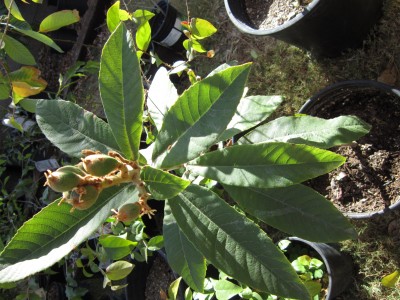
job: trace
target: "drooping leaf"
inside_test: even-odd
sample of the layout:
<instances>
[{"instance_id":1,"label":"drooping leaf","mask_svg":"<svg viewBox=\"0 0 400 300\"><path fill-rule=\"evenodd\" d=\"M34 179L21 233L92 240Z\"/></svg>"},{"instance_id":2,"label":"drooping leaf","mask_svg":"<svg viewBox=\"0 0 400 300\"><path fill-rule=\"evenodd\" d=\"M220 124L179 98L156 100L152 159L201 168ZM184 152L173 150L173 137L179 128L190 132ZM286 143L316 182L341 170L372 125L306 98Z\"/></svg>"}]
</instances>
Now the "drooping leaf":
<instances>
[{"instance_id":1,"label":"drooping leaf","mask_svg":"<svg viewBox=\"0 0 400 300\"><path fill-rule=\"evenodd\" d=\"M36 63L35 59L27 47L23 44L17 40L8 35L4 35L3 39L5 44L4 49L7 54L11 59L20 64L27 65L35 65Z\"/></svg>"},{"instance_id":2,"label":"drooping leaf","mask_svg":"<svg viewBox=\"0 0 400 300\"><path fill-rule=\"evenodd\" d=\"M78 10L74 9L75 10L63 10L55 12L51 14L41 21L39 28L39 32L47 32L54 31L66 26L79 22L80 18Z\"/></svg>"},{"instance_id":3,"label":"drooping leaf","mask_svg":"<svg viewBox=\"0 0 400 300\"><path fill-rule=\"evenodd\" d=\"M280 96L249 96L242 98L232 119L228 125L226 130L222 134L219 139L222 140L226 140L230 138L239 133L249 129L259 124L263 120L269 117L283 101L283 98Z\"/></svg>"},{"instance_id":4,"label":"drooping leaf","mask_svg":"<svg viewBox=\"0 0 400 300\"><path fill-rule=\"evenodd\" d=\"M167 255L169 265L175 272L182 276L184 280L194 291L203 292L206 273L206 262L203 256L199 253L194 245L188 240L179 227L171 212L168 201L165 204L163 224L163 231L165 248Z\"/></svg>"},{"instance_id":5,"label":"drooping leaf","mask_svg":"<svg viewBox=\"0 0 400 300\"><path fill-rule=\"evenodd\" d=\"M300 184L282 188L275 188L267 189L224 186L229 195L235 200L243 210L260 220L278 229L291 235L300 237L315 242L336 242L348 239L356 238L357 234L348 220L337 210L333 204L311 188Z\"/></svg>"},{"instance_id":6,"label":"drooping leaf","mask_svg":"<svg viewBox=\"0 0 400 300\"><path fill-rule=\"evenodd\" d=\"M160 67L156 73L148 90L147 105L149 113L156 126L157 130L161 130L162 123L165 115L169 109L175 102L177 100L178 96L177 90L174 85L171 81L167 71L165 67Z\"/></svg>"},{"instance_id":7,"label":"drooping leaf","mask_svg":"<svg viewBox=\"0 0 400 300\"><path fill-rule=\"evenodd\" d=\"M207 189L191 184L187 189L174 198L168 200L172 212L180 228L186 236L205 257L209 261L216 267L228 275L247 285L259 290L286 297L300 299L309 299L308 293L284 255L260 228L244 216L231 207L223 200Z\"/></svg>"},{"instance_id":8,"label":"drooping leaf","mask_svg":"<svg viewBox=\"0 0 400 300\"><path fill-rule=\"evenodd\" d=\"M14 30L32 38L52 48L60 53L63 53L62 49L50 38L47 36L38 32L28 29L20 28L16 26L12 25L9 26Z\"/></svg>"},{"instance_id":9,"label":"drooping leaf","mask_svg":"<svg viewBox=\"0 0 400 300\"><path fill-rule=\"evenodd\" d=\"M126 261L116 261L108 266L106 270L106 275L109 280L119 280L123 279L128 276L131 272L133 270L134 266L133 264Z\"/></svg>"},{"instance_id":10,"label":"drooping leaf","mask_svg":"<svg viewBox=\"0 0 400 300\"><path fill-rule=\"evenodd\" d=\"M36 119L38 124L42 131L50 141L64 152L73 157L81 157L81 151L87 149L100 151L106 153L111 150L118 151L118 146L113 136L110 128L108 124L93 114L85 110L72 102L61 100L39 100L36 107Z\"/></svg>"},{"instance_id":11,"label":"drooping leaf","mask_svg":"<svg viewBox=\"0 0 400 300\"><path fill-rule=\"evenodd\" d=\"M33 67L29 66L24 66L19 69L8 74L9 80L11 81L13 93L15 98L17 99L16 104L20 99L41 93L46 87L48 83L44 79L40 77L41 71Z\"/></svg>"},{"instance_id":12,"label":"drooping leaf","mask_svg":"<svg viewBox=\"0 0 400 300\"><path fill-rule=\"evenodd\" d=\"M299 144L305 144L324 149L343 144L349 143L368 133L371 126L362 120L355 116L342 116L328 120L311 116L300 116L292 117L282 117L258 127L245 136L239 139L238 143L243 144L267 142L287 142Z\"/></svg>"},{"instance_id":13,"label":"drooping leaf","mask_svg":"<svg viewBox=\"0 0 400 300\"><path fill-rule=\"evenodd\" d=\"M140 69L139 62L132 44L132 38L122 22L110 36L103 49L101 59L99 81L100 92L104 109L115 139L124 155L128 159L133 160L138 159L138 153L142 131L142 122L144 99L144 93Z\"/></svg>"},{"instance_id":14,"label":"drooping leaf","mask_svg":"<svg viewBox=\"0 0 400 300\"><path fill-rule=\"evenodd\" d=\"M174 197L185 189L190 183L190 182L167 172L147 166L146 166L141 169L140 177L145 183L151 194L153 199L162 200Z\"/></svg>"},{"instance_id":15,"label":"drooping leaf","mask_svg":"<svg viewBox=\"0 0 400 300\"><path fill-rule=\"evenodd\" d=\"M103 246L105 251L110 259L114 260L118 260L123 258L131 253L138 243L127 239L122 237L111 235L102 235L99 239L99 243Z\"/></svg>"},{"instance_id":16,"label":"drooping leaf","mask_svg":"<svg viewBox=\"0 0 400 300\"><path fill-rule=\"evenodd\" d=\"M285 143L262 143L258 144L233 146L208 153L188 163L188 169L194 173L220 182L229 185L248 187L269 188L282 187L292 185L318 176L327 173L341 165L345 162L345 158L330 151L320 149L310 146Z\"/></svg>"},{"instance_id":17,"label":"drooping leaf","mask_svg":"<svg viewBox=\"0 0 400 300\"><path fill-rule=\"evenodd\" d=\"M233 116L240 101L250 68L250 64L231 67L213 75L193 85L181 95L165 116L164 122L155 142L153 154L153 161L162 154L166 152L164 156L159 159L158 165L162 168L166 168L173 167L186 162L196 157L201 153L205 151L218 140L219 135L223 132Z\"/></svg>"},{"instance_id":18,"label":"drooping leaf","mask_svg":"<svg viewBox=\"0 0 400 300\"><path fill-rule=\"evenodd\" d=\"M192 18L190 22L190 26L191 34L197 39L203 39L208 37L214 34L217 30L209 21L199 18Z\"/></svg>"},{"instance_id":19,"label":"drooping leaf","mask_svg":"<svg viewBox=\"0 0 400 300\"><path fill-rule=\"evenodd\" d=\"M31 275L50 267L61 259L74 249L90 236L104 221L110 214L112 208L117 207L126 201L127 197L132 197L135 193L135 187L131 185L125 185L123 186L108 188L101 193L96 203L90 209L81 211L75 210L72 214L70 211L71 206L67 204L58 205L59 200L52 203L43 209L21 227L0 255L0 283L17 281Z\"/></svg>"},{"instance_id":20,"label":"drooping leaf","mask_svg":"<svg viewBox=\"0 0 400 300\"><path fill-rule=\"evenodd\" d=\"M386 287L391 288L395 287L398 281L399 281L400 275L400 270L397 270L392 273L382 278L381 283L382 285Z\"/></svg>"},{"instance_id":21,"label":"drooping leaf","mask_svg":"<svg viewBox=\"0 0 400 300\"><path fill-rule=\"evenodd\" d=\"M11 13L11 15L15 17L17 19L21 21L25 21L16 3L16 1L10 0L4 0L4 3L6 7Z\"/></svg>"}]
</instances>

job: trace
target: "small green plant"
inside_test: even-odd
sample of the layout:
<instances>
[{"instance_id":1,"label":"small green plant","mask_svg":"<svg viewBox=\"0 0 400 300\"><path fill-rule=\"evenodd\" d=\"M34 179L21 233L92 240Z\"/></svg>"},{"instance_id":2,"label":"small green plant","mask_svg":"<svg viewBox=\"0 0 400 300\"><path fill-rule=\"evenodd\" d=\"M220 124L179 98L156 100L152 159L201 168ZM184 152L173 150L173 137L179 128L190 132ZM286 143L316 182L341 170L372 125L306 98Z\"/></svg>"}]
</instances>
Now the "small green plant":
<instances>
[{"instance_id":1,"label":"small green plant","mask_svg":"<svg viewBox=\"0 0 400 300\"><path fill-rule=\"evenodd\" d=\"M244 93L251 64L221 66L204 79L197 81L179 96L164 69L154 81L146 103L137 51L133 46L133 39L123 22L116 26L103 49L99 77L101 99L108 123L73 103L61 100L39 100L36 107L37 121L42 131L51 142L72 157L82 158L82 153L91 155L98 152L118 160L117 168L102 176L86 174L70 192L76 192L76 197L66 196L50 204L23 225L0 254L0 283L17 281L51 266L73 250L99 228L112 213L127 203L139 203L143 217L150 217L156 213L147 203L148 198L165 202L163 217L163 240L169 264L194 291L203 292L207 262L239 282L263 292L289 298L310 299L310 294L285 256L252 220L232 207L213 190L211 182L219 182L232 199L250 216L290 234L314 241L331 242L354 238L356 233L346 218L325 198L301 183L315 177L326 173L344 163L344 158L326 149L332 146L350 142L368 132L369 126L360 119L350 116L326 120L308 116L297 116L280 118L263 125L239 140L237 145L232 145L232 137L255 126L268 117L281 103L281 96L248 96ZM148 116L154 126L153 133L155 140L147 149L140 149L144 115ZM84 203L88 185L100 191L97 199L87 207L70 212L71 208ZM118 264L113 270L126 270L126 266Z\"/></svg>"},{"instance_id":2,"label":"small green plant","mask_svg":"<svg viewBox=\"0 0 400 300\"><path fill-rule=\"evenodd\" d=\"M44 91L47 87L47 83L41 76L41 71L35 67L36 63L35 57L31 52L29 48L20 41L22 37L28 37L38 41L48 46L61 53L64 51L50 38L45 34L47 33L80 21L78 10L65 10L56 12L51 14L42 20L37 30L33 29L21 13L15 0L4 0L4 9L0 9L0 100L12 99L14 105L18 105L31 112L31 103L27 98L38 94ZM10 118L10 124L21 131L21 126L16 122L14 114ZM9 59L21 65L18 69L12 71L9 65ZM34 6L43 3L39 0L32 0Z\"/></svg>"}]
</instances>

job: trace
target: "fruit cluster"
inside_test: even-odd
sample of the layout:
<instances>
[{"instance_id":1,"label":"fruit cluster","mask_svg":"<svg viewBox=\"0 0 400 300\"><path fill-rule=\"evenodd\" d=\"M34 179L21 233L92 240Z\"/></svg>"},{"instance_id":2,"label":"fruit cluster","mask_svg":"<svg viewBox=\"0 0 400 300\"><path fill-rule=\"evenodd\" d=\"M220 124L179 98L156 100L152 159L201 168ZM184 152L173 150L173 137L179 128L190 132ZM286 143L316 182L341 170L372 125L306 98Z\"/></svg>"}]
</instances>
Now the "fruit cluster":
<instances>
[{"instance_id":1,"label":"fruit cluster","mask_svg":"<svg viewBox=\"0 0 400 300\"><path fill-rule=\"evenodd\" d=\"M131 221L141 215L146 214L150 217L154 214L155 210L153 210L146 204L150 194L146 191L144 183L140 178L140 168L136 162L127 160L117 153L112 151L105 154L84 149L82 161L74 166L71 165L62 167L53 172L49 170L45 173L46 179L45 184L57 192L61 192L64 195L58 205L64 202L72 205L71 212L76 209L83 210L90 208L95 204L102 190L109 187L119 185L123 183L134 183L139 191L139 198L136 202L126 204L120 208L118 212L114 210L115 214L114 217L119 221L126 222Z\"/></svg>"}]
</instances>

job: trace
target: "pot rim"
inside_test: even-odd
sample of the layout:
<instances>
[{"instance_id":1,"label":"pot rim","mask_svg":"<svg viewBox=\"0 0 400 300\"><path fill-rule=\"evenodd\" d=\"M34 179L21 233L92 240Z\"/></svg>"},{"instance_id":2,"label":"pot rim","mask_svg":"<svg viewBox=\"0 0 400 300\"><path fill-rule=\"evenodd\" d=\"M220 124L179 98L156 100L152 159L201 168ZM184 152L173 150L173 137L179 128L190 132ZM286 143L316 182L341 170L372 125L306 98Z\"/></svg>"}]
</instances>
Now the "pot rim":
<instances>
[{"instance_id":1,"label":"pot rim","mask_svg":"<svg viewBox=\"0 0 400 300\"><path fill-rule=\"evenodd\" d=\"M314 95L305 102L298 112L301 114L308 114L309 110L316 104L324 101L324 97L336 90L344 88L358 87L359 88L371 88L385 92L393 94L399 98L399 106L400 104L400 89L397 87L373 80L361 79L363 80L349 80L337 82L326 87L321 90ZM359 213L355 212L342 212L345 216L351 219L366 219L371 218L375 216L382 215L386 214L391 211L400 209L400 200L395 203L381 210L377 211Z\"/></svg>"},{"instance_id":2,"label":"pot rim","mask_svg":"<svg viewBox=\"0 0 400 300\"><path fill-rule=\"evenodd\" d=\"M302 243L316 251L323 261L324 264L326 268L326 272L328 276L329 281L328 284L328 288L326 296L326 299L331 299L331 297L333 286L333 282L332 271L331 266L325 254L318 245L324 245L324 247L329 247L333 248L337 251L339 252L339 251L330 245L325 243L319 243L306 240L298 237L292 236L285 239L288 239L286 240Z\"/></svg>"},{"instance_id":3,"label":"pot rim","mask_svg":"<svg viewBox=\"0 0 400 300\"><path fill-rule=\"evenodd\" d=\"M318 5L319 5L321 0L314 0L309 4L305 8L301 13L299 13L293 18L285 22L281 25L268 29L257 29L253 27L248 23L241 21L235 16L230 7L230 2L243 1L245 0L224 0L225 8L228 15L233 24L243 32L248 34L257 35L271 35L278 32L282 31L287 28L291 26L299 21L307 15ZM247 13L246 14L247 17Z\"/></svg>"}]
</instances>

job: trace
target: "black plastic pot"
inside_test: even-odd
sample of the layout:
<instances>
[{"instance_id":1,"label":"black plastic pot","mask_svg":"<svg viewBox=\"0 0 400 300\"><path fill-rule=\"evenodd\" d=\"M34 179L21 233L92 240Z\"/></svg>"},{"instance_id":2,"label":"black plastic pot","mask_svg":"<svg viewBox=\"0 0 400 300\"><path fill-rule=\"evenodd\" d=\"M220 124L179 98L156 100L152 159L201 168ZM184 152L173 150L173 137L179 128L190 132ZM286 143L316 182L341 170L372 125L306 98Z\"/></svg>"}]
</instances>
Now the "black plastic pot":
<instances>
[{"instance_id":1,"label":"black plastic pot","mask_svg":"<svg viewBox=\"0 0 400 300\"><path fill-rule=\"evenodd\" d=\"M334 245L322 243L318 243L312 242L296 237L289 237L288 240L292 241L293 244L299 243L300 244L310 248L318 253L324 264L327 272L329 281L328 285L328 289L326 297L326 300L332 300L343 292L348 287L352 280L353 274L353 262L349 256L339 251Z\"/></svg>"},{"instance_id":2,"label":"black plastic pot","mask_svg":"<svg viewBox=\"0 0 400 300\"><path fill-rule=\"evenodd\" d=\"M245 33L255 35L268 35L312 52L316 56L334 57L340 55L344 50L361 46L363 41L381 16L383 0L314 0L307 6L303 12L281 25L271 29L258 29L253 23L246 12L245 4L245 0L224 0L226 10L230 19L237 28Z\"/></svg>"},{"instance_id":3,"label":"black plastic pot","mask_svg":"<svg viewBox=\"0 0 400 300\"><path fill-rule=\"evenodd\" d=\"M51 33L50 36L63 51L66 52L72 49L77 40L78 35L76 30L67 28L61 28Z\"/></svg>"},{"instance_id":4,"label":"black plastic pot","mask_svg":"<svg viewBox=\"0 0 400 300\"><path fill-rule=\"evenodd\" d=\"M185 36L183 33L183 29L181 24L182 18L180 14L173 6L168 3L169 2L164 0L158 2L154 10L155 16L150 19L150 24L152 32L152 41L162 46L173 50L179 53L184 52L183 41L185 40Z\"/></svg>"},{"instance_id":5,"label":"black plastic pot","mask_svg":"<svg viewBox=\"0 0 400 300\"><path fill-rule=\"evenodd\" d=\"M384 101L393 103L400 108L400 90L392 86L382 83L370 80L352 80L337 83L327 87L319 92L304 104L299 111L299 113L311 115L313 116L324 117L324 111L329 110L330 103L341 103L341 108L353 101L360 99L366 99L369 97L373 97L376 95L381 95L382 99L382 105L385 105ZM382 210L362 213L358 213L354 212L350 213L343 213L348 217L352 219L366 219L385 214L393 210L396 210L400 208L400 201L399 201ZM376 139L386 139L390 138L395 139L399 137L377 136ZM335 117L344 114L336 110L331 117ZM357 115L357 111L352 114Z\"/></svg>"},{"instance_id":6,"label":"black plastic pot","mask_svg":"<svg viewBox=\"0 0 400 300\"><path fill-rule=\"evenodd\" d=\"M81 16L85 13L88 8L88 1L86 0L49 0L48 3L50 5L56 6L58 10L66 10L66 9L70 10L77 9L79 12L80 16Z\"/></svg>"}]
</instances>

